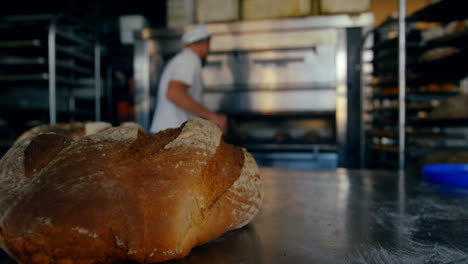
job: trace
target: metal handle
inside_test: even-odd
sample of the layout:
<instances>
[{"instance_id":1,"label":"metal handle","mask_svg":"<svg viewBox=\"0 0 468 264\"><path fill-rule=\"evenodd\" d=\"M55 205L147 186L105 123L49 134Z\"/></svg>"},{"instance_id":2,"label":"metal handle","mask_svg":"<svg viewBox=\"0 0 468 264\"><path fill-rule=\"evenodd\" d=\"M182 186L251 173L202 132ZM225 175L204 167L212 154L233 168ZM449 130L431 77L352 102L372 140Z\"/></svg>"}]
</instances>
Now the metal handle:
<instances>
[{"instance_id":1,"label":"metal handle","mask_svg":"<svg viewBox=\"0 0 468 264\"><path fill-rule=\"evenodd\" d=\"M302 57L297 57L295 58L285 58L265 59L254 59L253 62L254 64L267 65L285 66L290 63L300 63L304 62L304 58Z\"/></svg>"},{"instance_id":2,"label":"metal handle","mask_svg":"<svg viewBox=\"0 0 468 264\"><path fill-rule=\"evenodd\" d=\"M222 61L208 61L205 66L205 67L209 67L220 68L222 67Z\"/></svg>"}]
</instances>

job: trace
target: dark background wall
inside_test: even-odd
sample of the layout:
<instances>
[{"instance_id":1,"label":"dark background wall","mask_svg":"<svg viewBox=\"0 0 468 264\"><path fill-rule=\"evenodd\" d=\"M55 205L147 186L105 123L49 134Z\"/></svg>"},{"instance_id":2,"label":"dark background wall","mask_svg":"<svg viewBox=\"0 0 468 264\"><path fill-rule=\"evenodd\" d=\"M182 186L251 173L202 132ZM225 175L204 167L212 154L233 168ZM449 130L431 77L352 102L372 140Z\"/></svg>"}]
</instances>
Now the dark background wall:
<instances>
[{"instance_id":1,"label":"dark background wall","mask_svg":"<svg viewBox=\"0 0 468 264\"><path fill-rule=\"evenodd\" d=\"M47 0L43 1L35 0L14 0L10 1L2 1L0 11L0 15L27 14L52 13L65 13L84 20L89 24L94 26L109 25L118 25L118 16L126 14L140 14L145 16L153 27L164 27L166 23L166 0L76 0L69 0L53 1Z\"/></svg>"}]
</instances>

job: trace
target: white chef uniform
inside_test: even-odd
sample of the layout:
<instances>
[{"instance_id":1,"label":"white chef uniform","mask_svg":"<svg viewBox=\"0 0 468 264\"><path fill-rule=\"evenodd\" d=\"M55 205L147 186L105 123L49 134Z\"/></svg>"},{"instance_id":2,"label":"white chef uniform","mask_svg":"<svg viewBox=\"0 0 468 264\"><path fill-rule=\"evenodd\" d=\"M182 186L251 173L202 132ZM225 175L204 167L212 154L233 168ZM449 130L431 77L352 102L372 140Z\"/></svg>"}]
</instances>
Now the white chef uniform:
<instances>
[{"instance_id":1,"label":"white chef uniform","mask_svg":"<svg viewBox=\"0 0 468 264\"><path fill-rule=\"evenodd\" d=\"M165 129L179 127L184 122L194 115L188 112L187 112L180 108L168 99L166 96L170 80L179 81L189 86L188 92L193 100L201 104L202 98L202 92L203 86L201 76L202 67L200 58L189 48L186 48L178 54L169 62L164 71L160 80L157 101L156 110L154 114L150 131L153 134Z\"/></svg>"}]
</instances>

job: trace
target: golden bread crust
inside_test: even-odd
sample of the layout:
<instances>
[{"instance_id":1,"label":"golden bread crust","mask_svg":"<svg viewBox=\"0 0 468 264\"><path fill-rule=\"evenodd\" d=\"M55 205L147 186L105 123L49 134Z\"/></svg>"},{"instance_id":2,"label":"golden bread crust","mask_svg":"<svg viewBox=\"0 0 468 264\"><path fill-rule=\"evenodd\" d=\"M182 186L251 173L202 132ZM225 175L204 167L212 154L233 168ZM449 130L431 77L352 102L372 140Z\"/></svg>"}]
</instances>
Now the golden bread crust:
<instances>
[{"instance_id":1,"label":"golden bread crust","mask_svg":"<svg viewBox=\"0 0 468 264\"><path fill-rule=\"evenodd\" d=\"M263 195L259 171L254 159L246 150L224 143L218 128L208 121L194 117L179 128L166 130L154 135L147 134L135 126L124 126L112 128L74 140L57 134L42 134L29 137L15 145L0 162L0 185L7 183L14 187L0 196L0 245L19 262L36 264L53 263L119 263L128 260L144 263L158 262L186 256L194 246L214 240L226 231L242 227L254 218L260 207Z\"/></svg>"}]
</instances>

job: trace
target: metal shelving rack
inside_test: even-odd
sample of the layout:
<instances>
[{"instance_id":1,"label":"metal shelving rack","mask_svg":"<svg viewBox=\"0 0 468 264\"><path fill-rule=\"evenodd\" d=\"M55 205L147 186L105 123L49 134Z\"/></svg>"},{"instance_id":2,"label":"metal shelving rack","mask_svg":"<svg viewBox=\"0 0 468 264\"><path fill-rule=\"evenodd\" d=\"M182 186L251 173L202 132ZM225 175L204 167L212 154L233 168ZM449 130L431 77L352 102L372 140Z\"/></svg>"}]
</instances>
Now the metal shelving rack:
<instances>
[{"instance_id":1,"label":"metal shelving rack","mask_svg":"<svg viewBox=\"0 0 468 264\"><path fill-rule=\"evenodd\" d=\"M422 41L421 32L415 29L414 22L438 22L442 25L454 20L467 19L468 15L462 11L464 6L460 1L448 0L436 2L420 10L409 16L404 17L406 1L400 0L400 12L403 16L390 18L374 30L375 43L373 47L373 70L374 80L366 86L372 91L366 95L367 107L363 111L368 120L364 126L366 153L366 167L385 167L403 170L412 165L423 156L435 151L468 150L468 118L431 118L431 111L452 96L463 94L462 83L463 78L468 76L468 71L464 67L460 67L467 57L468 28L451 34L442 36L428 41ZM453 47L459 48L460 52L455 56L449 56L427 62L420 60L422 54L435 48L447 45Z\"/></svg>"},{"instance_id":2,"label":"metal shelving rack","mask_svg":"<svg viewBox=\"0 0 468 264\"><path fill-rule=\"evenodd\" d=\"M0 19L0 64L0 108L1 118L8 121L12 115L34 117L44 123L68 122L74 120L100 120L101 116L100 57L100 46L94 30L81 22L69 16L43 14L45 15L24 15L6 16Z\"/></svg>"}]
</instances>

